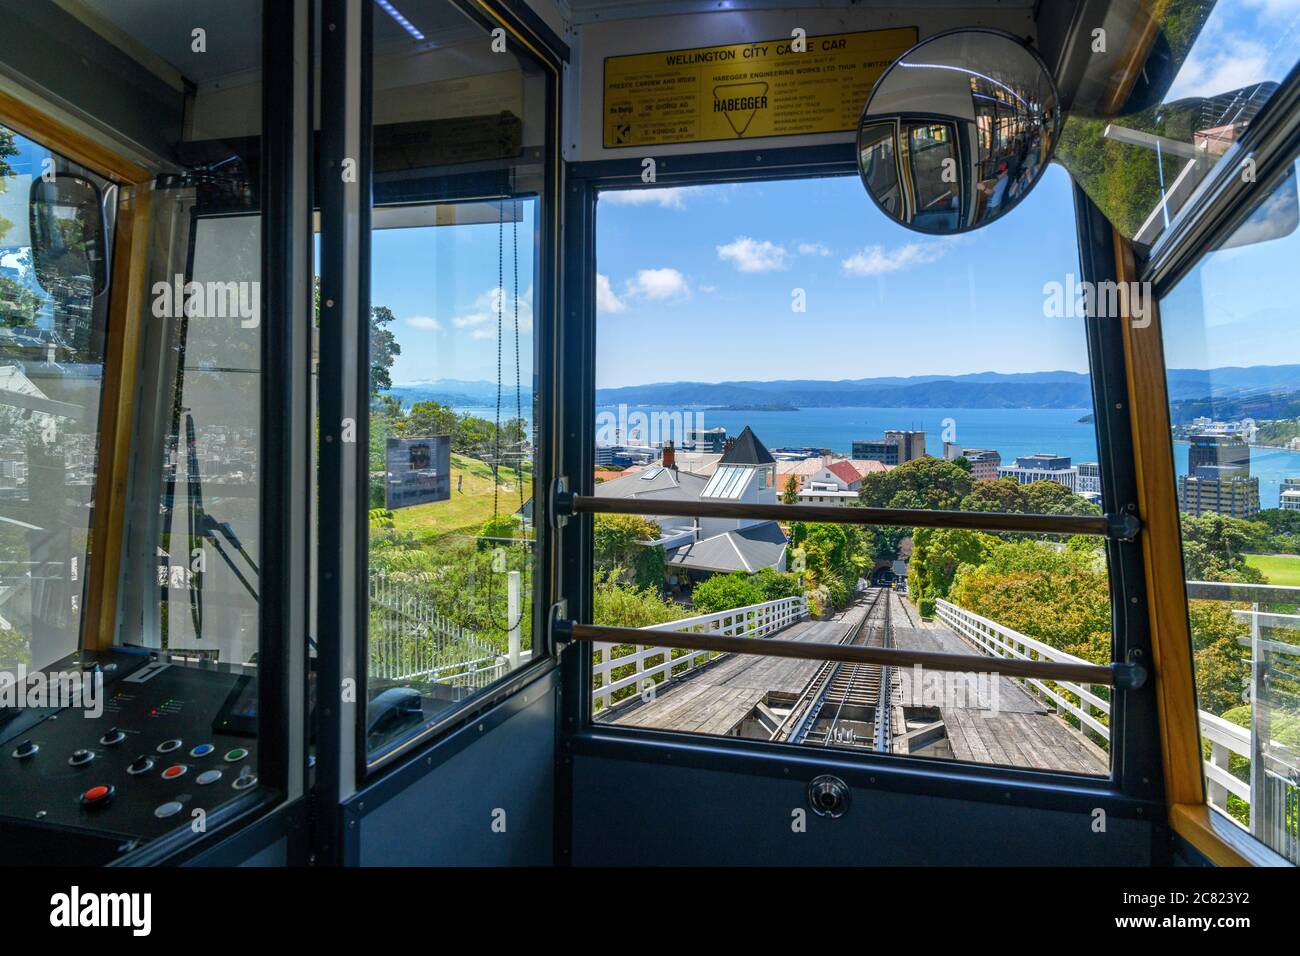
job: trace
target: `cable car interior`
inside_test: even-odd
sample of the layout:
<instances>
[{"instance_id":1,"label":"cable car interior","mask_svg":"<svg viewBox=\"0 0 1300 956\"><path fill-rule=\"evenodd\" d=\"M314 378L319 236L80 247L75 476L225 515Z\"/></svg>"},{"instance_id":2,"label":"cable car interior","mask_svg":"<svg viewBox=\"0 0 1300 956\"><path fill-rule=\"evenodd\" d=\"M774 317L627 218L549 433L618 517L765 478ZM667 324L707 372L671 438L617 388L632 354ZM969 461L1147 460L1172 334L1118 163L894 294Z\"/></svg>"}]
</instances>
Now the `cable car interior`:
<instances>
[{"instance_id":1,"label":"cable car interior","mask_svg":"<svg viewBox=\"0 0 1300 956\"><path fill-rule=\"evenodd\" d=\"M1297 866L1300 852L1300 309L1281 281L1300 261L1300 8L1258 0L0 0L0 863L114 866Z\"/></svg>"}]
</instances>

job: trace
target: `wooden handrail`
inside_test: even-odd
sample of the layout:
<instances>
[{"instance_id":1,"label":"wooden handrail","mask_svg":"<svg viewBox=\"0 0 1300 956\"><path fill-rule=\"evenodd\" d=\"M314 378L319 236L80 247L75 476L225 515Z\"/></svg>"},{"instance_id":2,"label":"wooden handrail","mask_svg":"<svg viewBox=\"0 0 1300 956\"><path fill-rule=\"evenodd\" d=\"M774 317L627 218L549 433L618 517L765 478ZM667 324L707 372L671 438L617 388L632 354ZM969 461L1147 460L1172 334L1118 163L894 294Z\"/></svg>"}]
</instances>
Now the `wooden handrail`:
<instances>
[{"instance_id":1,"label":"wooden handrail","mask_svg":"<svg viewBox=\"0 0 1300 956\"><path fill-rule=\"evenodd\" d=\"M988 531L1095 535L1130 539L1138 531L1136 522L1125 517L1036 515L1004 513L783 504L771 505L732 502L676 501L572 495L556 510L560 514L587 513L651 515L658 517L695 517L816 522L861 525L947 528Z\"/></svg>"},{"instance_id":2,"label":"wooden handrail","mask_svg":"<svg viewBox=\"0 0 1300 956\"><path fill-rule=\"evenodd\" d=\"M904 649L715 635L673 631L648 631L644 629L572 623L565 628L572 640L596 643L652 644L662 647L812 660L908 667L917 664L939 671L991 673L1009 677L1023 677L1113 686L1118 683L1116 667L1081 663L1010 660L975 654L955 654Z\"/></svg>"}]
</instances>

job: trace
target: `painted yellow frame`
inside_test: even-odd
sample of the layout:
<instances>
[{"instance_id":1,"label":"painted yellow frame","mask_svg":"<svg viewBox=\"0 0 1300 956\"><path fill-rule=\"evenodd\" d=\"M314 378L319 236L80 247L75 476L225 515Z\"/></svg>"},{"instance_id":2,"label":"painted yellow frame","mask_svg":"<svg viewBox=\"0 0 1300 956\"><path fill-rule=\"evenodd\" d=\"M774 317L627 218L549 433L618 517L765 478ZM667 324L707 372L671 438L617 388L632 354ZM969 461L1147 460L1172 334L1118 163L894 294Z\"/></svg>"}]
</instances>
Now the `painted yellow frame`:
<instances>
[{"instance_id":1,"label":"painted yellow frame","mask_svg":"<svg viewBox=\"0 0 1300 956\"><path fill-rule=\"evenodd\" d=\"M1179 509L1176 491L1162 331L1158 307L1151 302L1150 323L1137 329L1126 314L1122 323L1134 445L1139 514L1143 525L1141 540L1146 581L1168 819L1171 829L1218 866L1278 866L1281 858L1210 808L1206 797L1183 564ZM1118 232L1113 232L1117 282L1137 282L1138 274L1132 244Z\"/></svg>"},{"instance_id":2,"label":"painted yellow frame","mask_svg":"<svg viewBox=\"0 0 1300 956\"><path fill-rule=\"evenodd\" d=\"M135 397L147 255L151 173L145 169L10 94L0 91L0 124L119 184L103 387L101 395L95 493L93 503L90 555L86 568L86 598L82 614L81 648L101 651L113 645L119 582L119 566L125 517L131 428Z\"/></svg>"}]
</instances>

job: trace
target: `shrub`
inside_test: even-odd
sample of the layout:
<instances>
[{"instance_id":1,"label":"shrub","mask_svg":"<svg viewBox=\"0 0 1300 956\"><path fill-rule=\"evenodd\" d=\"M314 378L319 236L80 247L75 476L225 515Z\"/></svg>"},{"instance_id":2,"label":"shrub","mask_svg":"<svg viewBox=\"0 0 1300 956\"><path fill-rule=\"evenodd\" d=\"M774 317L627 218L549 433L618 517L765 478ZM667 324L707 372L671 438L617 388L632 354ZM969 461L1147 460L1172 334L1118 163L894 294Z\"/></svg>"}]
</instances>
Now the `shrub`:
<instances>
[{"instance_id":1,"label":"shrub","mask_svg":"<svg viewBox=\"0 0 1300 956\"><path fill-rule=\"evenodd\" d=\"M748 575L742 572L734 572L726 575L715 575L695 586L692 597L697 613L708 614L764 602L763 593Z\"/></svg>"}]
</instances>

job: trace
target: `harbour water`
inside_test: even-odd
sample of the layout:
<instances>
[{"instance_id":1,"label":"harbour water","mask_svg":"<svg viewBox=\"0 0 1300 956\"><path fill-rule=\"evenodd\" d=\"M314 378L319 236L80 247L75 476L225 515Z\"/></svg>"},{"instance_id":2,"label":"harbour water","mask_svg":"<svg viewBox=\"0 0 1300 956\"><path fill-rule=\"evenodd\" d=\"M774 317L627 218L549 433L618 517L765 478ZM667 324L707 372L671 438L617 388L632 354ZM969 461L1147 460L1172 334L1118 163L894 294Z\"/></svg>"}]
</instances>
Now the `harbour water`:
<instances>
[{"instance_id":1,"label":"harbour water","mask_svg":"<svg viewBox=\"0 0 1300 956\"><path fill-rule=\"evenodd\" d=\"M1095 425L1079 421L1092 409L1064 409L880 408L866 407L802 408L792 411L750 410L712 410L698 408L635 406L629 412L692 414L692 420L707 428L722 427L732 436L748 425L767 447L817 447L848 455L855 439L879 438L887 430L924 430L929 454L942 457L944 436L964 446L996 449L1008 465L1015 457L1042 452L1069 456L1075 464L1098 460ZM1300 477L1300 453L1277 448L1251 447L1251 475L1259 478L1261 508L1278 508L1281 481L1288 477ZM1187 472L1188 445L1175 442L1174 450L1177 475ZM460 408L456 410L491 417L495 409ZM595 412L619 415L616 406L598 406Z\"/></svg>"}]
</instances>

